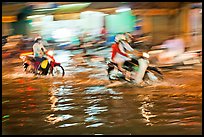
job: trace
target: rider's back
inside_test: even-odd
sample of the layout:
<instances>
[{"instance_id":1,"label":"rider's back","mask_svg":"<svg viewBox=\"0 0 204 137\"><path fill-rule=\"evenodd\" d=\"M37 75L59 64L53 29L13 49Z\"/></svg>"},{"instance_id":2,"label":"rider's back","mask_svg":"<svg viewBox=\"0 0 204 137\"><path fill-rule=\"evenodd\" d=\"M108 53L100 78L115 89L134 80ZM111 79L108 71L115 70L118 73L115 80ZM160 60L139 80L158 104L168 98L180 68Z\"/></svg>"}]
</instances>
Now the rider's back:
<instances>
[{"instance_id":1,"label":"rider's back","mask_svg":"<svg viewBox=\"0 0 204 137\"><path fill-rule=\"evenodd\" d=\"M34 57L42 57L43 55L43 53L41 49L42 48L42 44L38 43L35 43L33 46Z\"/></svg>"}]
</instances>

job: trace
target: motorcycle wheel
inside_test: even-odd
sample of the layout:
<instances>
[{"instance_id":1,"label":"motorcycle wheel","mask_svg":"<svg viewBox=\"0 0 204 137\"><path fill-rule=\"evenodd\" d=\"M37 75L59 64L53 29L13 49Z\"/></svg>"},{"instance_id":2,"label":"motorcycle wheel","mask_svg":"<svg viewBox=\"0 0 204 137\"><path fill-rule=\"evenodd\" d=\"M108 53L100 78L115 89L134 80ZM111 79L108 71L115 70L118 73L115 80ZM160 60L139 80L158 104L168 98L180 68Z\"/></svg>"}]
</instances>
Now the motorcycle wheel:
<instances>
[{"instance_id":1,"label":"motorcycle wheel","mask_svg":"<svg viewBox=\"0 0 204 137\"><path fill-rule=\"evenodd\" d=\"M31 65L29 65L26 63L22 66L24 66L24 70L26 74L29 73L34 73L35 72Z\"/></svg>"},{"instance_id":2,"label":"motorcycle wheel","mask_svg":"<svg viewBox=\"0 0 204 137\"><path fill-rule=\"evenodd\" d=\"M119 76L118 75L118 71L113 68L115 68L113 63L108 63L107 73L109 80L112 80L110 81L114 80L118 80Z\"/></svg>"},{"instance_id":3,"label":"motorcycle wheel","mask_svg":"<svg viewBox=\"0 0 204 137\"><path fill-rule=\"evenodd\" d=\"M63 67L60 65L58 66L54 66L53 70L52 71L52 76L64 76L65 72Z\"/></svg>"}]
</instances>

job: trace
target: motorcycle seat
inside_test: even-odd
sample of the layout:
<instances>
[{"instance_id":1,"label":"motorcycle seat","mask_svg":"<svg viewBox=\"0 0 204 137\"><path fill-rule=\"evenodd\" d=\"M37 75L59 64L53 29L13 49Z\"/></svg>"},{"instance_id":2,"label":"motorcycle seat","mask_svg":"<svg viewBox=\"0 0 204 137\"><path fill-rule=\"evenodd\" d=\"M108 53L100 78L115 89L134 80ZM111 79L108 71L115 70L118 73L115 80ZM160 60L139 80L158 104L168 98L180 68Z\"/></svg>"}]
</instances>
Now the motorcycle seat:
<instances>
[{"instance_id":1,"label":"motorcycle seat","mask_svg":"<svg viewBox=\"0 0 204 137\"><path fill-rule=\"evenodd\" d=\"M26 58L31 61L34 62L36 61L34 57L34 55L27 55Z\"/></svg>"}]
</instances>

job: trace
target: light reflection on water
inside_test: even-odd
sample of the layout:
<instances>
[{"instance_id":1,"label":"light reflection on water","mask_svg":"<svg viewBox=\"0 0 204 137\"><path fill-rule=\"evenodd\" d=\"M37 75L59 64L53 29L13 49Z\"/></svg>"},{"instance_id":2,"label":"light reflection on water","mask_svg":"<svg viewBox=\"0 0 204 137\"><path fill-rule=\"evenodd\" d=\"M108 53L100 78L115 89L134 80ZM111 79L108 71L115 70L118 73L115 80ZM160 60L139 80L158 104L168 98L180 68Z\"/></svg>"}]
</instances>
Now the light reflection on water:
<instances>
[{"instance_id":1,"label":"light reflection on water","mask_svg":"<svg viewBox=\"0 0 204 137\"><path fill-rule=\"evenodd\" d=\"M144 98L143 101L142 103L141 101L141 107L137 108L141 110L141 113L144 118L144 121L146 122L146 126L147 125L153 126L153 124L150 119L153 117L155 117L158 115L153 115L151 111L152 110L154 106L154 102L151 102L150 98L148 96Z\"/></svg>"},{"instance_id":2,"label":"light reflection on water","mask_svg":"<svg viewBox=\"0 0 204 137\"><path fill-rule=\"evenodd\" d=\"M17 70L21 67L17 67L12 71L3 70L2 91L2 126L3 134L96 134L100 135L107 134L178 134L202 134L202 96L201 88L196 89L192 86L190 86L193 82L185 83L182 86L177 83L176 79L171 80L144 88L140 88L132 86L122 86L111 88L107 88L108 81L104 74L106 68L103 62L90 62L81 66L69 65L75 62L67 56L71 53L65 55L69 60L67 64L64 61L64 65L67 75L63 78L55 78L47 76L34 79L32 75L25 75ZM190 87L186 90L182 87Z\"/></svg>"}]
</instances>

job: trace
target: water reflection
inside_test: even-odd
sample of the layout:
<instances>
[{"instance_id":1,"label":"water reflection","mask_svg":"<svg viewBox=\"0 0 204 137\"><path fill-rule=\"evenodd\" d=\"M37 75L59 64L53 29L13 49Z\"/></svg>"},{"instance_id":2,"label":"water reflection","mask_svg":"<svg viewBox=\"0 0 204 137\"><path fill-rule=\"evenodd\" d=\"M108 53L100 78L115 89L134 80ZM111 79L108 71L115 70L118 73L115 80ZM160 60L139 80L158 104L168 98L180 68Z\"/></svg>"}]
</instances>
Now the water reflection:
<instances>
[{"instance_id":1,"label":"water reflection","mask_svg":"<svg viewBox=\"0 0 204 137\"><path fill-rule=\"evenodd\" d=\"M64 110L68 110L74 108L69 105L72 105L72 103L68 103L74 99L68 98L65 97L73 94L75 94L70 91L72 91L72 87L70 86L66 86L66 88L62 86L58 87L60 88L55 87L51 88L50 92L51 96L50 98L51 106L51 110L55 111L62 110L62 111Z\"/></svg>"},{"instance_id":2,"label":"water reflection","mask_svg":"<svg viewBox=\"0 0 204 137\"><path fill-rule=\"evenodd\" d=\"M71 114L66 114L68 111L74 108L75 107L71 106L75 104L71 102L74 100L71 98L69 98L69 95L73 95L75 93L72 93L72 86L62 86L56 87L58 86L53 85L53 87L49 89L49 94L50 96L49 100L51 104L51 108L50 108L52 113L48 116L47 116L45 121L51 124L56 124L56 123L65 121L73 117ZM55 82L56 85L60 84L60 82ZM67 123L66 125L62 126L68 126Z\"/></svg>"},{"instance_id":3,"label":"water reflection","mask_svg":"<svg viewBox=\"0 0 204 137\"><path fill-rule=\"evenodd\" d=\"M147 123L145 124L148 125L153 126L153 123L150 119L150 118L155 117L158 115L153 115L151 111L152 109L153 111L154 104L153 100L152 102L149 96L147 95L146 97L145 95L141 103L141 107L137 108L141 110L141 112L142 116L146 119L143 120Z\"/></svg>"},{"instance_id":4,"label":"water reflection","mask_svg":"<svg viewBox=\"0 0 204 137\"><path fill-rule=\"evenodd\" d=\"M20 65L13 70L10 70L11 67L4 66L3 72L2 89L2 128L5 134L92 134L178 134L202 134L202 85L201 81L202 71L196 71L195 73L191 71L172 73L165 73L165 83L143 88L127 85L112 88L107 86L109 83L106 76L106 66L101 62L93 62L86 60L86 64L81 66L73 65L75 60L69 59L70 53L65 56L68 63L64 63L66 74L65 78L41 77L35 79L22 73L19 69ZM185 73L182 77L174 78L179 74ZM191 79L186 79L188 74L192 75Z\"/></svg>"},{"instance_id":5,"label":"water reflection","mask_svg":"<svg viewBox=\"0 0 204 137\"><path fill-rule=\"evenodd\" d=\"M58 122L66 120L72 117L74 117L68 114L66 115L62 115L56 116L53 114L49 115L47 118L46 116L47 120L44 121L51 123L52 124L58 123Z\"/></svg>"},{"instance_id":6,"label":"water reflection","mask_svg":"<svg viewBox=\"0 0 204 137\"><path fill-rule=\"evenodd\" d=\"M106 89L105 87L101 86L88 87L83 89L81 88L75 88L71 86L65 86L63 85L59 86L59 83L55 82L57 84L52 86L53 87L49 89L49 93L50 97L49 96L51 114L47 116L45 121L49 123L55 125L59 125L56 127L64 127L78 125L84 125L87 127L85 128L93 127L97 127L108 124L113 122L109 121L109 117L102 113L105 113L109 111L108 109L107 98L115 100L120 99L121 99L120 95L123 93L116 92L111 89ZM76 96L74 92L78 91L77 95ZM102 117L102 115L106 116ZM107 123L104 122L109 122Z\"/></svg>"},{"instance_id":7,"label":"water reflection","mask_svg":"<svg viewBox=\"0 0 204 137\"><path fill-rule=\"evenodd\" d=\"M86 88L84 92L86 93L84 94L91 94L91 96L85 96L84 98L86 101L88 106L84 109L84 113L88 115L85 115L85 121L87 126L85 127L98 127L104 124L103 121L104 123L103 119L101 119L97 116L99 116L104 112L108 111L107 106L100 106L103 104L99 103L103 101L103 94L105 93L105 89L101 87L88 87L90 88Z\"/></svg>"}]
</instances>

